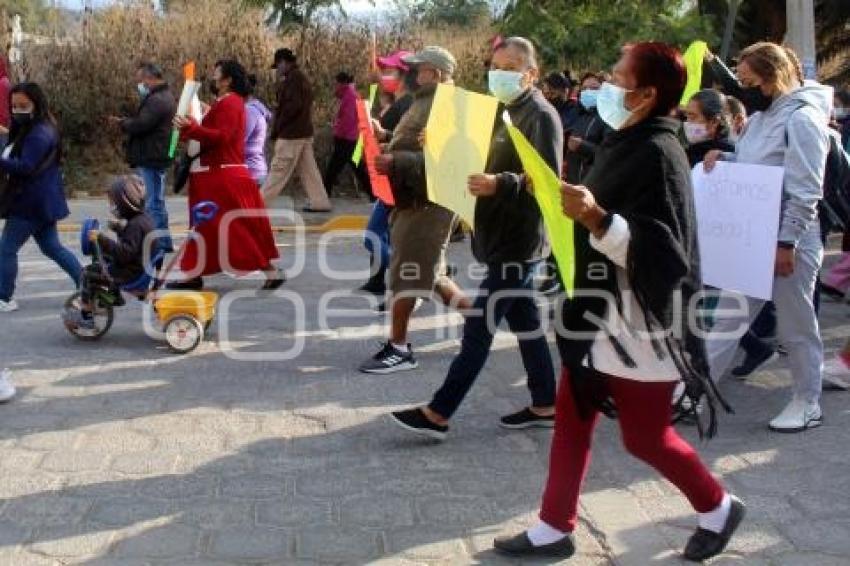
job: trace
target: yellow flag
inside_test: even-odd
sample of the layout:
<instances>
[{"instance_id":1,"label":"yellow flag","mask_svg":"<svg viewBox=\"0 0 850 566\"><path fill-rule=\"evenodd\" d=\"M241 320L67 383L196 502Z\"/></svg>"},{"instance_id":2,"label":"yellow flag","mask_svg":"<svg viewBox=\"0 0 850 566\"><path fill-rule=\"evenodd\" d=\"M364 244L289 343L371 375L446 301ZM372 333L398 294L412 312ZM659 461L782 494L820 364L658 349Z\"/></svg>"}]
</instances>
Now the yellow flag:
<instances>
[{"instance_id":1,"label":"yellow flag","mask_svg":"<svg viewBox=\"0 0 850 566\"><path fill-rule=\"evenodd\" d=\"M503 116L509 135L520 158L525 172L532 179L534 195L542 214L547 234L557 262L561 279L567 294L571 296L574 288L575 274L575 263L573 221L563 214L561 199L561 183L560 179L523 134L512 123L506 110Z\"/></svg>"},{"instance_id":2,"label":"yellow flag","mask_svg":"<svg viewBox=\"0 0 850 566\"><path fill-rule=\"evenodd\" d=\"M476 198L468 192L468 177L473 174L481 174L485 170L498 104L495 98L448 85L440 84L437 89L426 128L426 144L424 150L428 199L456 213L469 225L473 227Z\"/></svg>"},{"instance_id":3,"label":"yellow flag","mask_svg":"<svg viewBox=\"0 0 850 566\"><path fill-rule=\"evenodd\" d=\"M687 71L687 83L680 104L684 106L688 103L695 93L699 91L701 87L703 63L705 55L708 50L708 46L706 42L702 41L694 41L687 49L683 55Z\"/></svg>"}]
</instances>

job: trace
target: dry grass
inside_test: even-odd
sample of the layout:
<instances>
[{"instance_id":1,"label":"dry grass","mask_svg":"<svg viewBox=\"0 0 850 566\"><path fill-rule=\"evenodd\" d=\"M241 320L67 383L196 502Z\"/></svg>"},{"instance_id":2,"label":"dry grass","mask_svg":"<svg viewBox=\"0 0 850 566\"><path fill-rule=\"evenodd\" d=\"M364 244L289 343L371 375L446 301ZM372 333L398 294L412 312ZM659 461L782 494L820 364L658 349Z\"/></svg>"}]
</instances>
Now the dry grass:
<instances>
[{"instance_id":1,"label":"dry grass","mask_svg":"<svg viewBox=\"0 0 850 566\"><path fill-rule=\"evenodd\" d=\"M187 8L170 12L166 18L145 7L117 7L97 12L82 37L64 45L30 46L25 51L24 74L44 86L62 128L66 146L66 180L70 190L96 191L102 182L102 176L119 172L124 168L120 134L106 125L105 117L128 113L138 101L133 86L133 72L140 61L155 61L165 68L176 93L182 84L181 67L188 60L195 60L199 74L209 76L215 60L234 57L260 78L260 97L273 103L274 76L269 67L274 48L287 45L299 51L304 68L313 81L317 96L315 116L320 164L325 157L330 141L330 126L334 110L332 88L334 75L343 68L353 73L364 87L368 72L370 32L366 27L321 24L281 38L264 26L262 13L230 0L196 0ZM444 45L459 59L459 84L482 88L489 29L438 30L422 29L400 22L378 38L379 53L399 48L413 49L429 44Z\"/></svg>"}]
</instances>

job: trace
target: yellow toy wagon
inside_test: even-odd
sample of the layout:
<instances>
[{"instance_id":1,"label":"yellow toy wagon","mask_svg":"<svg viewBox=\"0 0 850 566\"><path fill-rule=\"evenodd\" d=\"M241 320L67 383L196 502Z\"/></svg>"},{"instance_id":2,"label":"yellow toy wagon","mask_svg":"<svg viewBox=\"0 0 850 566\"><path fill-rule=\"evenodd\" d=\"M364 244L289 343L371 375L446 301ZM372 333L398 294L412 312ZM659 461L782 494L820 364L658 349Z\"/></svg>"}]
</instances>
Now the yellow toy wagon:
<instances>
[{"instance_id":1,"label":"yellow toy wagon","mask_svg":"<svg viewBox=\"0 0 850 566\"><path fill-rule=\"evenodd\" d=\"M214 217L219 207L209 200L193 206L192 212L192 231L165 268L161 269L165 254L155 249L145 267L145 273L136 280L118 287L113 284L103 284L92 289L92 305L88 305L93 315L93 328L83 328L68 321L80 319L66 314L73 310L81 310L83 298L78 290L65 301L65 327L76 337L85 341L98 340L108 332L114 320L114 308L125 304L122 293L150 303L158 321L161 325L165 340L174 352L184 354L192 351L201 344L215 316L218 294L210 291L160 291L161 287L170 272L182 256L189 241L194 237L196 228ZM104 259L96 238L89 237L100 228L97 220L89 219L84 222L81 231L81 246L83 254L92 256L92 264L102 271L105 281L109 279L109 267Z\"/></svg>"}]
</instances>

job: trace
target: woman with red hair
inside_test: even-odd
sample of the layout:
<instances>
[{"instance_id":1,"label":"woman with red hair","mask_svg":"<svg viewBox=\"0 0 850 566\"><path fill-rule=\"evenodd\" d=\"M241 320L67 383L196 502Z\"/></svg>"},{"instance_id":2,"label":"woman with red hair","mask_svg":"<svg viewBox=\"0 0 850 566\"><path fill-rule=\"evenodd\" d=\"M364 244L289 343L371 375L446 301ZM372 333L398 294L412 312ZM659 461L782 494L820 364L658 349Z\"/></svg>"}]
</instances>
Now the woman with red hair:
<instances>
[{"instance_id":1,"label":"woman with red hair","mask_svg":"<svg viewBox=\"0 0 850 566\"><path fill-rule=\"evenodd\" d=\"M548 479L538 523L520 535L495 540L496 549L509 555L570 557L575 551L573 536L582 482L588 469L592 435L600 412L618 418L625 449L657 470L682 491L699 515L699 528L687 543L684 558L701 561L723 552L746 510L712 475L689 444L671 426L672 407L670 401L677 383L683 380L693 408L704 397L710 437L716 432L715 403L723 403L710 381L704 343L689 323L699 318L681 310L701 289L689 161L677 137L681 124L667 115L678 106L687 79L681 53L662 43L638 43L626 48L614 69L613 82L602 85L597 104L600 117L615 130L602 141L583 186L562 185L563 214L575 220L576 283L574 297L565 303L557 331L563 370L558 393Z\"/></svg>"}]
</instances>

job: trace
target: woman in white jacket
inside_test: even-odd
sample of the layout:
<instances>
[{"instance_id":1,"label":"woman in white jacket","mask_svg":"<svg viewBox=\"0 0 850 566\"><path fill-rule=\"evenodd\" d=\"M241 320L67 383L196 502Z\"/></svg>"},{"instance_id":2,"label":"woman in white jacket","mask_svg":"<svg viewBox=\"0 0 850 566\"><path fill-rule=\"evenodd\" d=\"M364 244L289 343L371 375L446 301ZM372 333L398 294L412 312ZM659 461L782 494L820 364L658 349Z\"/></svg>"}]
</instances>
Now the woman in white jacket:
<instances>
[{"instance_id":1,"label":"woman in white jacket","mask_svg":"<svg viewBox=\"0 0 850 566\"><path fill-rule=\"evenodd\" d=\"M823 258L823 250L818 215L829 145L827 125L833 98L832 89L812 81L804 81L799 60L791 50L772 43L756 43L740 53L737 74L756 113L750 119L733 153L710 152L705 159L706 170L711 171L718 160L785 167L779 234L777 243L773 300L776 306L779 340L787 350L793 382L793 397L783 411L769 423L770 429L782 432L796 432L821 425L822 417L819 401L822 386L823 346L813 303L814 289ZM713 379L719 379L728 368L734 356L738 340L726 336L755 317L764 305L763 301L746 298L750 312L738 316L730 315L722 303L742 298L723 297L707 344Z\"/></svg>"}]
</instances>

